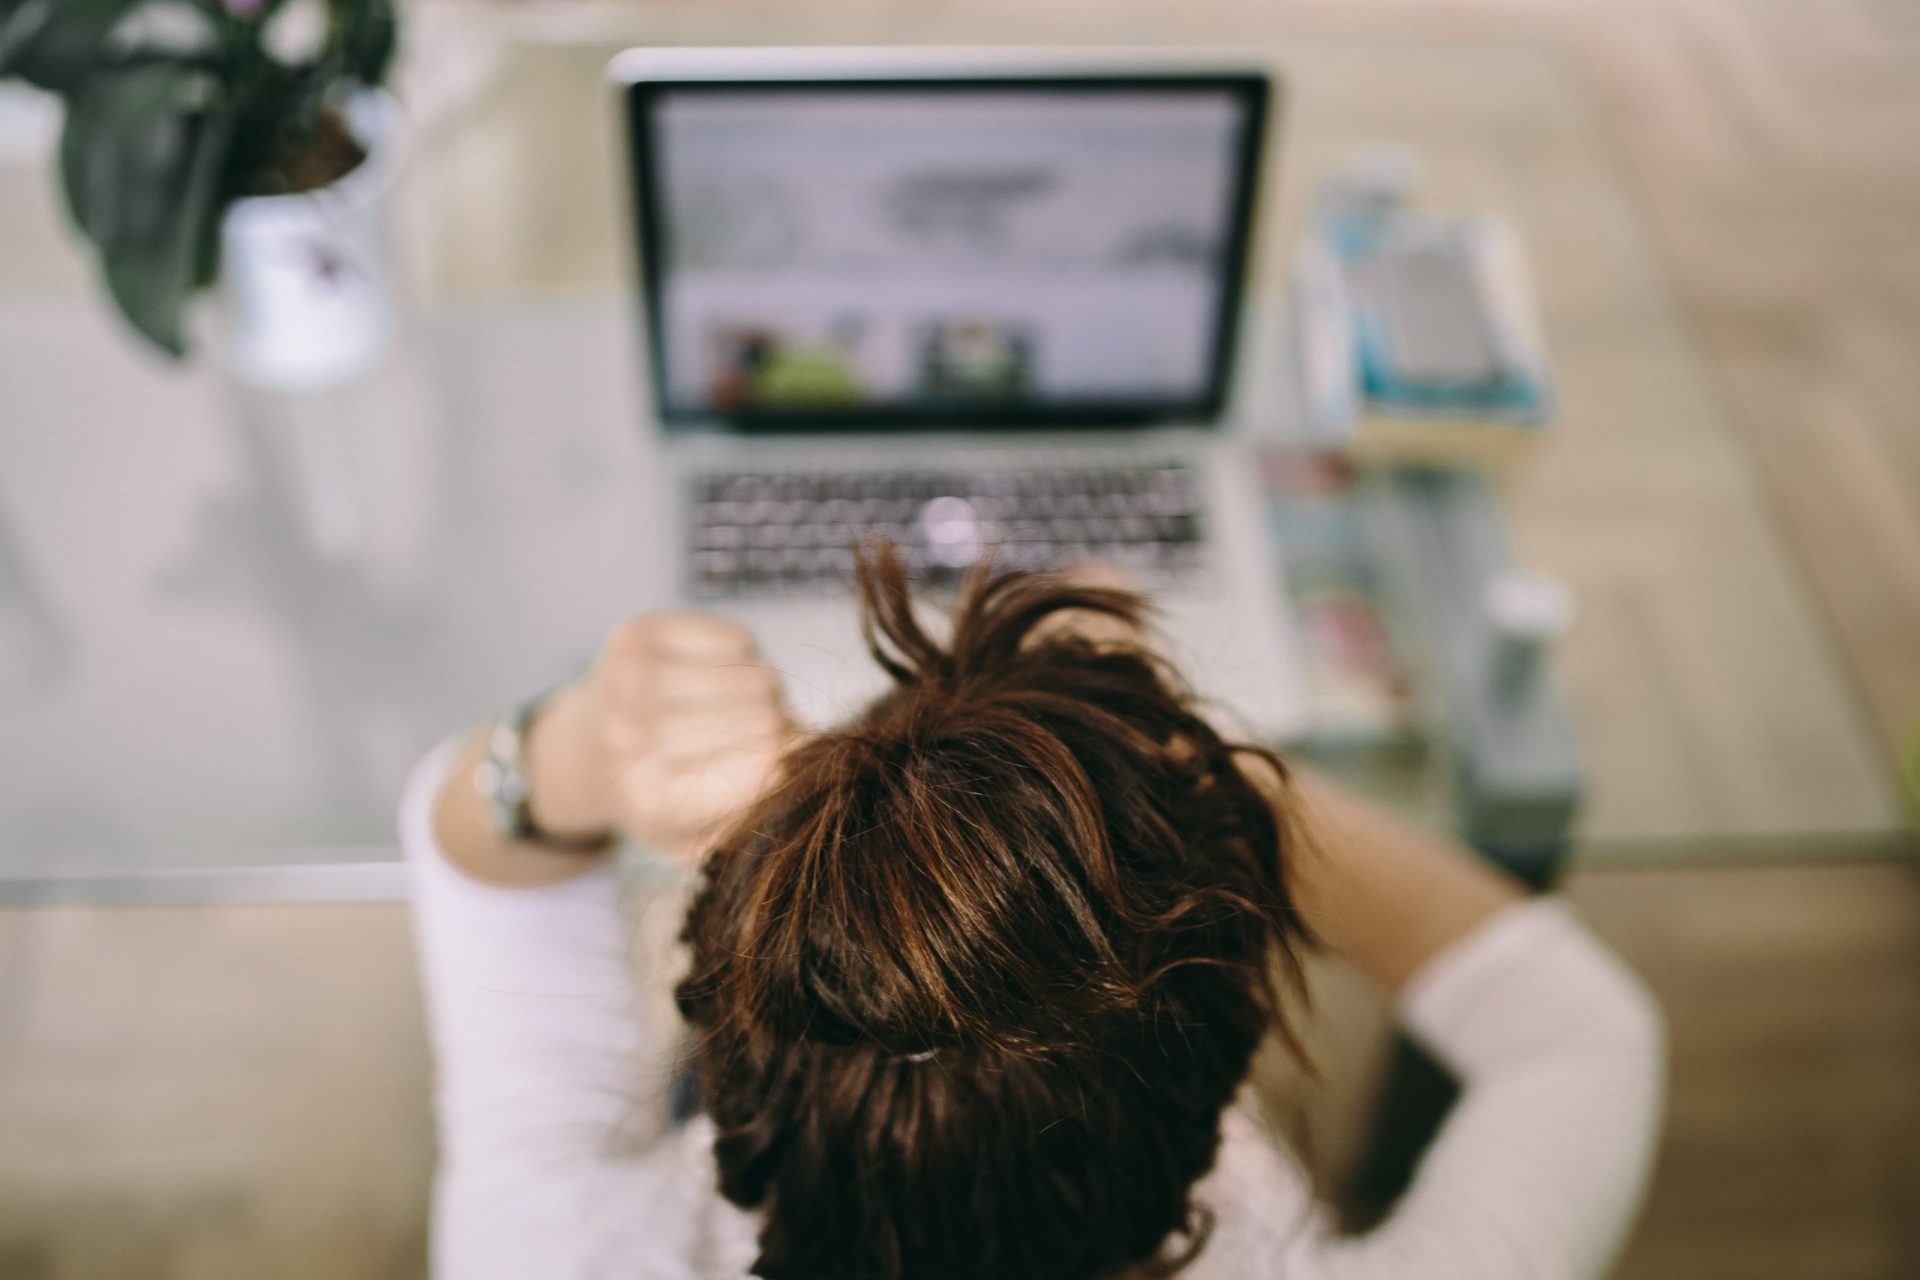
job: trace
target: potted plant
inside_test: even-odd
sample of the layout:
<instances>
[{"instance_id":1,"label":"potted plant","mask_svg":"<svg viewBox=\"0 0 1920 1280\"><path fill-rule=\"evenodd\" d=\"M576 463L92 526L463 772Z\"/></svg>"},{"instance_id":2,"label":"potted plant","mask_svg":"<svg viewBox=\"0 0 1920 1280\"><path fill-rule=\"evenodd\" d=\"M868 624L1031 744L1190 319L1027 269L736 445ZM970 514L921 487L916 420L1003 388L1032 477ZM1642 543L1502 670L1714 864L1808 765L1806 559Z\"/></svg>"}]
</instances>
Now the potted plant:
<instances>
[{"instance_id":1,"label":"potted plant","mask_svg":"<svg viewBox=\"0 0 1920 1280\"><path fill-rule=\"evenodd\" d=\"M329 384L366 366L384 343L388 322L385 277L378 261L376 211L391 173L395 112L380 87L393 59L396 20L393 0L0 0L0 76L12 75L59 95L66 106L58 166L72 220L97 252L105 285L127 321L157 349L178 360L189 348L189 303L217 281L225 298L231 354L238 373L256 383L286 389Z\"/></svg>"}]
</instances>

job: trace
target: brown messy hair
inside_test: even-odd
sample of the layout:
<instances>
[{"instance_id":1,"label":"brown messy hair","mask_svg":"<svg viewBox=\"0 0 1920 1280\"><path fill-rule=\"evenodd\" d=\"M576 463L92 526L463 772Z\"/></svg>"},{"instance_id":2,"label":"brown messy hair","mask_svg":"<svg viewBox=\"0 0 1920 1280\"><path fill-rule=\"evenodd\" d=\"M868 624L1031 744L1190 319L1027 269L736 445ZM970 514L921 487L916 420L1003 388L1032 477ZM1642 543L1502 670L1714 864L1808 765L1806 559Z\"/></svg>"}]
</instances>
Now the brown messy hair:
<instances>
[{"instance_id":1,"label":"brown messy hair","mask_svg":"<svg viewBox=\"0 0 1920 1280\"><path fill-rule=\"evenodd\" d=\"M794 749L779 784L713 851L685 925L692 966L676 995L695 1033L694 1063L715 1127L720 1189L735 1205L764 1211L755 1274L777 1280L1038 1279L1172 1273L1200 1250L1211 1222L1190 1191L1216 1158L1221 1119L1265 1031L1281 1025L1277 975L1296 975L1299 931L1281 865L1291 846L1280 814L1236 764L1252 748L1224 742L1171 672L1135 640L1097 640L1071 616L1104 615L1134 637L1147 607L1138 595L1043 574L974 572L963 587L944 645L916 618L901 560L886 547L864 554L858 579L868 645L895 685L854 721Z\"/></svg>"}]
</instances>

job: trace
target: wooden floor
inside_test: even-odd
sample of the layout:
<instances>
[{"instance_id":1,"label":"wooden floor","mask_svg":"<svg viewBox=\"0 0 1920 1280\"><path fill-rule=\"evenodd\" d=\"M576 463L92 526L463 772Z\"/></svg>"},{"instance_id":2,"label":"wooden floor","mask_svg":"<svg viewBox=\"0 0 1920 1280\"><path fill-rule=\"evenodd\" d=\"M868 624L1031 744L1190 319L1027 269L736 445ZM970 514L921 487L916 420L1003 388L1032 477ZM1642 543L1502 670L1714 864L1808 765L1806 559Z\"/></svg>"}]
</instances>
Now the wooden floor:
<instances>
[{"instance_id":1,"label":"wooden floor","mask_svg":"<svg viewBox=\"0 0 1920 1280\"><path fill-rule=\"evenodd\" d=\"M1671 1095L1663 1147L1644 1221L1617 1274L1636 1280L1899 1280L1920 1276L1920 873L1908 865L1814 868L1612 871L1579 877L1571 892L1597 926L1645 975L1668 1012L1671 1044Z\"/></svg>"},{"instance_id":2,"label":"wooden floor","mask_svg":"<svg viewBox=\"0 0 1920 1280\"><path fill-rule=\"evenodd\" d=\"M403 906L140 910L36 909L0 913L0 1277L10 1280L410 1277L424 1275L424 1225L431 1154L424 1033Z\"/></svg>"},{"instance_id":3,"label":"wooden floor","mask_svg":"<svg viewBox=\"0 0 1920 1280\"><path fill-rule=\"evenodd\" d=\"M1920 16L1920 7L1903 0L1631 0L1602 4L1563 0L1449 0L1437 5L1348 5L1342 21L1386 19L1467 39L1498 34L1550 41L1571 52L1605 114L1605 125L1660 236L1664 256L1731 421L1746 445L1854 683L1857 698L1891 759L1920 752L1920 358Z\"/></svg>"},{"instance_id":4,"label":"wooden floor","mask_svg":"<svg viewBox=\"0 0 1920 1280\"><path fill-rule=\"evenodd\" d=\"M1703 345L1719 396L1762 479L1854 682L1857 697L1890 757L1920 750L1920 358L1920 44L1920 5L1902 0L1326 0L1316 3L1220 0L1164 6L1149 0L1123 8L1177 11L1192 30L1212 30L1228 14L1251 39L1338 33L1405 41L1537 42L1564 52L1602 111L1604 129L1652 222L1684 308L1690 339Z\"/></svg>"},{"instance_id":5,"label":"wooden floor","mask_svg":"<svg viewBox=\"0 0 1920 1280\"><path fill-rule=\"evenodd\" d=\"M426 1191L431 1158L425 1048L404 907L48 908L0 913L0 1271L5 1280L237 1280L423 1276ZM1906 1280L1920 1274L1920 873L1908 866L1833 866L1591 871L1576 878L1572 895L1653 985L1671 1021L1672 1087L1667 1134L1644 1222L1617 1274L1630 1280ZM1328 1019L1351 1050L1378 1006L1352 981L1326 987ZM1340 1163L1358 1130L1351 1114L1322 1107L1316 1159ZM1366 1092L1339 1071L1336 1094L1349 1104Z\"/></svg>"},{"instance_id":6,"label":"wooden floor","mask_svg":"<svg viewBox=\"0 0 1920 1280\"><path fill-rule=\"evenodd\" d=\"M1664 241L1670 265L1732 416L1762 473L1855 680L1861 701L1890 753L1920 746L1920 296L1920 6L1894 0L1638 0L1565 20Z\"/></svg>"}]
</instances>

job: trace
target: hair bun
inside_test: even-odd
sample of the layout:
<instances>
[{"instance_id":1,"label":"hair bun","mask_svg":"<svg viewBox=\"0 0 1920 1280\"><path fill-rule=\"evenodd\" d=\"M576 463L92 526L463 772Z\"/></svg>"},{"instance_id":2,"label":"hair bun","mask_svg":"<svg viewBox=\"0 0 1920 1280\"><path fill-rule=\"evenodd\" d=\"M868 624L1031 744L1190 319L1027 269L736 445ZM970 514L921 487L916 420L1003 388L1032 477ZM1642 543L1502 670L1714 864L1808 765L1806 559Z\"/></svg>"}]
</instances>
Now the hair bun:
<instances>
[{"instance_id":1,"label":"hair bun","mask_svg":"<svg viewBox=\"0 0 1920 1280\"><path fill-rule=\"evenodd\" d=\"M844 728L812 738L789 755L784 782L715 849L685 927L693 964L678 991L718 1129L723 1189L740 1204L767 1208L761 1275L960 1276L1098 1275L1147 1256L1187 1220L1186 1188L1211 1159L1218 1117L1276 1009L1269 958L1293 956L1276 814L1159 661L1126 639L1097 643L1061 620L1075 610L1137 628L1147 609L1137 594L1048 575L971 573L942 644L918 620L899 555L881 546L858 561L865 636L895 687ZM983 1206L1007 1216L1001 1230L972 1217Z\"/></svg>"}]
</instances>

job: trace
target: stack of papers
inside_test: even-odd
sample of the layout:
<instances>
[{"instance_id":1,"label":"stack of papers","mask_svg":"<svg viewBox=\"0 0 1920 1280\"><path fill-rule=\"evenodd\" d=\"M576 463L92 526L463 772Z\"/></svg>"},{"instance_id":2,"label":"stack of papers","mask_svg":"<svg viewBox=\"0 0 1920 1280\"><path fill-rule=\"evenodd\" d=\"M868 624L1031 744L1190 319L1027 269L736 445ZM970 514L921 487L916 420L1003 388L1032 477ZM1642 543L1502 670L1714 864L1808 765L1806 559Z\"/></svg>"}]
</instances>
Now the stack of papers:
<instances>
[{"instance_id":1,"label":"stack of papers","mask_svg":"<svg viewBox=\"0 0 1920 1280\"><path fill-rule=\"evenodd\" d=\"M1416 465L1498 465L1529 446L1553 415L1552 381L1518 242L1503 224L1489 217L1441 215L1401 208L1360 207L1328 213L1298 258L1294 304L1315 442L1364 460Z\"/></svg>"}]
</instances>

